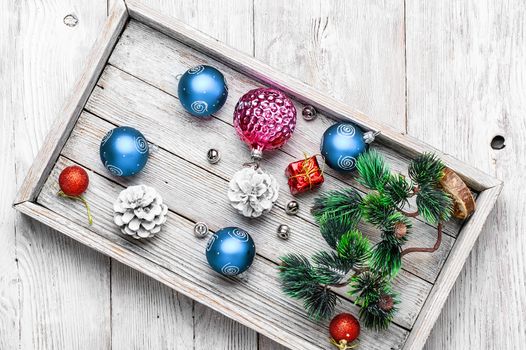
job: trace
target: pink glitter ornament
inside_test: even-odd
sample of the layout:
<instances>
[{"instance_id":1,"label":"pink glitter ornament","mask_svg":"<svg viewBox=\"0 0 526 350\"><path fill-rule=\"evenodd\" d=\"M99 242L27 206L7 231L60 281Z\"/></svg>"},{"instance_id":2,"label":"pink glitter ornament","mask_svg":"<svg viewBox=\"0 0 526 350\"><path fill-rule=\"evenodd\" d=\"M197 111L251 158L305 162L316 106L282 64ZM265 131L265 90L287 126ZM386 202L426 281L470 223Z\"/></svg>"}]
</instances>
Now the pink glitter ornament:
<instances>
[{"instance_id":1,"label":"pink glitter ornament","mask_svg":"<svg viewBox=\"0 0 526 350\"><path fill-rule=\"evenodd\" d=\"M296 122L296 109L291 100L280 91L270 88L259 88L250 91L241 97L236 106L234 112L234 126L241 139L251 148L252 154L252 158L257 161L261 159L263 151L279 148L286 143L291 136L295 128Z\"/></svg>"}]
</instances>

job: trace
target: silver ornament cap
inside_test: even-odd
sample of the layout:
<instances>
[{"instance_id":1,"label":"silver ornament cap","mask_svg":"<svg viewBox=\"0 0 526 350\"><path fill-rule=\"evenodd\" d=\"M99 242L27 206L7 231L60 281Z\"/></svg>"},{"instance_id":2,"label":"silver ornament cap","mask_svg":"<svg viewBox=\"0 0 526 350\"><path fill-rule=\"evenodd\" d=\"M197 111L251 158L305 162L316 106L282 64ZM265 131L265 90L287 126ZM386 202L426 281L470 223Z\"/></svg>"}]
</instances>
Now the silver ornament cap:
<instances>
[{"instance_id":1,"label":"silver ornament cap","mask_svg":"<svg viewBox=\"0 0 526 350\"><path fill-rule=\"evenodd\" d=\"M194 236L201 239L207 236L209 231L208 227L205 223L201 222L199 222L195 224L194 229Z\"/></svg>"},{"instance_id":2,"label":"silver ornament cap","mask_svg":"<svg viewBox=\"0 0 526 350\"><path fill-rule=\"evenodd\" d=\"M379 131L373 132L375 131L368 131L364 133L363 138L365 143L368 144L373 143L375 139L381 132Z\"/></svg>"},{"instance_id":3,"label":"silver ornament cap","mask_svg":"<svg viewBox=\"0 0 526 350\"><path fill-rule=\"evenodd\" d=\"M313 120L317 117L317 113L316 109L312 106L311 105L307 105L303 107L302 114L303 118L307 121L309 121Z\"/></svg>"},{"instance_id":4,"label":"silver ornament cap","mask_svg":"<svg viewBox=\"0 0 526 350\"><path fill-rule=\"evenodd\" d=\"M218 150L211 148L213 149L208 150L207 155L207 159L210 164L215 164L219 162L221 157L220 153Z\"/></svg>"},{"instance_id":5,"label":"silver ornament cap","mask_svg":"<svg viewBox=\"0 0 526 350\"><path fill-rule=\"evenodd\" d=\"M299 204L297 201L293 200L289 202L288 202L285 209L287 215L296 215L299 210Z\"/></svg>"},{"instance_id":6,"label":"silver ornament cap","mask_svg":"<svg viewBox=\"0 0 526 350\"><path fill-rule=\"evenodd\" d=\"M277 234L278 238L279 238L283 240L288 240L290 235L290 228L288 225L282 224L278 226Z\"/></svg>"}]
</instances>

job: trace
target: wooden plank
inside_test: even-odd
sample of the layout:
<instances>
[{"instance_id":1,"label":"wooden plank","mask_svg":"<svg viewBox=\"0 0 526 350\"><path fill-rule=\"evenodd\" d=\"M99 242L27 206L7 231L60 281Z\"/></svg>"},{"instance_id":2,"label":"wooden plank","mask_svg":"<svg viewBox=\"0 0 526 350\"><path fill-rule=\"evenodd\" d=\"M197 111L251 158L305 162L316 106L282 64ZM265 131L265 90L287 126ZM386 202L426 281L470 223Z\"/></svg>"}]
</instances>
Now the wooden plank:
<instances>
[{"instance_id":1,"label":"wooden plank","mask_svg":"<svg viewBox=\"0 0 526 350\"><path fill-rule=\"evenodd\" d=\"M478 215L472 219L474 220L472 221L478 221L482 218ZM424 320L423 322L432 323L432 322L428 320ZM421 339L417 339L419 340L415 341L415 344L418 344L419 341L421 341ZM481 199L481 203L483 206L485 202L482 200ZM439 299L443 297L441 296L442 297L437 297L437 300L441 300ZM432 320L433 322L435 321L433 320ZM425 327L422 328L425 329ZM482 198L484 199L483 196ZM437 293L438 295L438 292Z\"/></svg>"},{"instance_id":2,"label":"wooden plank","mask_svg":"<svg viewBox=\"0 0 526 350\"><path fill-rule=\"evenodd\" d=\"M218 312L196 301L195 306L194 317L195 349L230 349L234 350L257 349L257 340L258 336L257 332Z\"/></svg>"},{"instance_id":3,"label":"wooden plank","mask_svg":"<svg viewBox=\"0 0 526 350\"><path fill-rule=\"evenodd\" d=\"M292 96L315 107L319 110L338 119L351 119L367 130L381 130L382 134L379 139L406 156L412 157L424 152L433 152L440 156L446 163L462 177L470 187L478 191L498 185L500 181L414 138L399 132L385 125L378 123L362 113L324 94L309 86L294 79L286 77L265 64L222 44L198 31L159 12L135 0L128 0L127 4L131 17L145 23L154 28L188 45L217 59L242 72L263 82L277 87Z\"/></svg>"},{"instance_id":4,"label":"wooden plank","mask_svg":"<svg viewBox=\"0 0 526 350\"><path fill-rule=\"evenodd\" d=\"M401 131L405 131L405 73L404 68L405 48L401 41L404 22L403 1L384 2L380 1L310 1L296 0L284 2L255 1L254 3L254 30L256 35L254 56L273 67L331 95L335 98L349 104L382 122L388 124ZM260 349L276 349L276 344L264 337L260 337ZM411 291L407 287L402 298L401 311L407 308L405 294ZM313 132L313 141L320 137L321 130ZM448 227L447 231L456 235L458 229ZM299 125L304 129L309 124Z\"/></svg>"},{"instance_id":5,"label":"wooden plank","mask_svg":"<svg viewBox=\"0 0 526 350\"><path fill-rule=\"evenodd\" d=\"M248 90L261 86L261 84L230 68L146 26L135 21L131 21L127 27L109 60L112 65L160 89L177 98L177 75L195 65L206 63L218 67L223 73L229 83L229 97L224 106L215 116L228 124L232 124L232 112L239 98ZM272 164L272 158L284 151L295 160L304 156L304 152L311 154L319 153L319 140L326 128L335 122L320 114L315 121L307 122L301 118L298 119L296 133L281 151L270 153L266 156ZM401 156L398 152L379 143L372 145L385 155L393 170L407 174L409 159ZM363 190L363 186L357 183L352 175L340 174L327 167L323 170L329 178L325 187L332 182L334 178L340 180L344 183ZM462 223L454 220L446 223L444 232L456 237ZM237 144L230 144L240 156L236 159L237 164L241 163L238 159L248 159L247 147L239 141ZM98 84L105 88L106 76L122 76L120 72L115 72L109 67ZM313 195L305 194L297 198L310 204ZM177 101L169 108L178 110L182 114L186 114L180 107ZM279 173L283 173L284 165L277 165ZM109 82L108 85L113 85L117 90L119 82ZM297 110L301 111L303 105L296 103ZM236 139L232 134L224 140ZM202 162L207 163L203 157L199 157ZM126 96L123 90L121 98ZM97 96L97 89L93 95Z\"/></svg>"},{"instance_id":6,"label":"wooden plank","mask_svg":"<svg viewBox=\"0 0 526 350\"><path fill-rule=\"evenodd\" d=\"M425 2L407 0L408 132L477 167L504 180L506 184L459 277L427 342L426 349L450 348L455 349L521 349L526 341L526 274L524 220L526 212L524 182L526 144L524 136L525 130L526 101L523 93L526 89L526 35L524 28L526 5L524 1L457 1ZM506 139L504 149L494 150L489 146L494 135L501 135Z\"/></svg>"},{"instance_id":7,"label":"wooden plank","mask_svg":"<svg viewBox=\"0 0 526 350\"><path fill-rule=\"evenodd\" d=\"M405 345L404 349L421 349L425 344L425 342L435 322L439 315L448 295L460 272L485 222L485 219L492 209L502 188L501 186L497 186L481 193L479 197L479 205L478 209L479 215L474 217L467 222L462 234L458 239L451 252L435 284L433 289L429 295L423 308Z\"/></svg>"},{"instance_id":8,"label":"wooden plank","mask_svg":"<svg viewBox=\"0 0 526 350\"><path fill-rule=\"evenodd\" d=\"M49 133L35 160L30 168L15 200L15 204L24 201L33 200L36 196L61 149L66 140L68 135L92 90L118 38L127 18L127 12L123 2L116 2L99 36L86 60L85 67L78 79L68 98L61 109L52 127L53 133Z\"/></svg>"},{"instance_id":9,"label":"wooden plank","mask_svg":"<svg viewBox=\"0 0 526 350\"><path fill-rule=\"evenodd\" d=\"M246 147L235 135L232 127L216 119L211 119L205 122L196 119L183 112L179 102L174 98L115 68L108 67L105 71L86 106L88 110L117 125L131 125L143 131L148 140L155 140L158 145L213 173L217 174L224 179L229 179L239 169L247 153ZM279 204L281 221L290 225L297 232L302 232L303 228L319 239L317 247L326 247L318 232L305 225L304 221L312 223L313 219L306 209L310 207L314 197L318 192L305 193L294 198L290 195L286 179L282 174L287 164L296 159L285 152L277 152L262 162L262 167L276 176L281 186ZM405 269L433 283L454 240L450 236L445 236L443 246L435 254L411 254L404 258ZM436 239L436 232L428 225L415 220L413 231L407 244L414 246L432 246ZM304 209L300 211L299 216L302 220L284 215L285 204L292 199L297 200ZM207 162L205 155L209 148L218 148L223 155L220 163L212 165ZM346 187L346 184L330 177L322 190ZM362 225L362 230L377 242L380 236L376 229L368 225ZM222 187L218 196L218 201L225 202L226 187ZM271 239L275 239L274 233L280 221L266 233ZM313 149L318 146L305 141L303 149ZM235 88L235 82L230 79L230 94ZM294 137L302 137L301 129ZM202 139L206 134L206 142Z\"/></svg>"},{"instance_id":10,"label":"wooden plank","mask_svg":"<svg viewBox=\"0 0 526 350\"><path fill-rule=\"evenodd\" d=\"M0 232L2 232L2 241L0 245L0 301L0 337L0 349L15 349L20 347L19 334L20 330L19 315L20 310L18 272L16 249L16 215L13 211L8 200L3 200L0 204ZM0 162L0 192L4 198L13 198L16 194L16 185L17 175L16 168L15 129L16 121L12 113L15 107L10 98L18 92L13 72L16 62L13 55L0 55L0 83L2 87L2 93L0 93L0 112L2 116L0 120L0 149L2 149L2 162ZM15 52L15 45L19 40L2 40L18 34L14 19L17 9L14 3L8 2L0 13L0 52Z\"/></svg>"},{"instance_id":11,"label":"wooden plank","mask_svg":"<svg viewBox=\"0 0 526 350\"><path fill-rule=\"evenodd\" d=\"M192 349L194 345L194 334L193 301L189 298L164 285L157 281L116 261L112 261L112 307L112 349L134 349L139 344L152 349Z\"/></svg>"},{"instance_id":12,"label":"wooden plank","mask_svg":"<svg viewBox=\"0 0 526 350\"><path fill-rule=\"evenodd\" d=\"M256 0L254 10L255 16L254 29L256 36L254 54L255 58L339 100L348 104L400 132L405 132L405 56L404 33L404 2L400 0L393 1L361 0L356 1L334 0L329 2L316 0L294 0L276 3L267 1Z\"/></svg>"},{"instance_id":13,"label":"wooden plank","mask_svg":"<svg viewBox=\"0 0 526 350\"><path fill-rule=\"evenodd\" d=\"M110 344L110 311L108 258L40 224L5 207L1 209L2 222L14 224L8 228L2 225L0 256L1 275L8 272L10 279L0 283L0 299L9 298L10 288L15 290L14 304L0 306L0 349L42 349L47 348L66 349L85 348L108 349ZM0 34L1 42L7 44L0 59L2 90L0 97L1 120L11 127L0 129L1 140L10 140L12 148L2 148L2 158L6 172L0 171L0 177L8 182L0 191L4 204L15 199L13 191L21 186L28 170L53 123L62 103L81 72L81 68L106 19L106 1L100 0L90 2L53 0L44 2L2 2L0 28L6 25L7 31ZM80 20L74 27L67 26L62 19L72 14ZM10 327L4 333L3 323ZM27 198L29 190L22 197Z\"/></svg>"},{"instance_id":14,"label":"wooden plank","mask_svg":"<svg viewBox=\"0 0 526 350\"><path fill-rule=\"evenodd\" d=\"M162 193L166 193L164 200L173 210L194 221L204 221L214 230L231 224L243 227L252 233L258 247L258 253L279 264L279 256L291 251L304 251L308 254L326 246L316 227L301 219L287 216L282 209L278 211L274 210L271 219L253 221L245 219L232 211L224 198L225 181L167 152L163 149L159 149L151 156L147 166L142 173L132 179L111 178L115 181L127 186L132 184L147 183L155 187ZM92 115L85 113L80 116L79 121L63 151L63 155L105 176L110 176L99 161L97 151L100 140L112 125ZM407 329L411 327L431 288L430 284L410 273L403 272L397 281L395 287L403 296L403 305L395 321ZM280 241L275 234L275 227L283 220L296 229L296 235L286 242ZM158 175L164 169L179 169L175 175L165 174L161 179ZM346 288L338 290L341 296L346 297ZM206 179L207 184L200 185Z\"/></svg>"},{"instance_id":15,"label":"wooden plank","mask_svg":"<svg viewBox=\"0 0 526 350\"><path fill-rule=\"evenodd\" d=\"M113 242L113 248L108 249L113 257L120 259L129 254L146 257L148 262L142 262L140 266L135 265L140 259L134 256L134 267L145 273L152 274L158 279L174 288L198 298L205 304L212 307L282 343L295 344L306 349L327 349L325 339L326 325L312 322L305 318L303 308L282 294L276 275L275 265L257 256L247 277L238 281L220 276L208 268L204 254L206 240L196 239L192 233L193 224L186 219L170 212L163 232L154 239L144 242L123 239L113 224L111 206L122 187L117 185L94 173L90 174L91 186L85 197L91 204L95 220L93 226L89 226L85 219L85 211L82 205L72 205L71 201L56 197L58 175L62 169L73 163L61 157L38 198L38 202L56 213L63 213L76 228L81 227L88 228L83 235L97 241ZM399 348L405 340L407 332L394 325L387 331L383 332L382 340L377 339L377 333L365 330L362 334L362 344L370 349ZM356 311L354 305L344 301L338 308Z\"/></svg>"},{"instance_id":16,"label":"wooden plank","mask_svg":"<svg viewBox=\"0 0 526 350\"><path fill-rule=\"evenodd\" d=\"M252 2L243 0L217 0L212 2L207 0L177 1L166 0L148 0L148 5L157 9L213 36L217 39L226 43L244 52L251 53L253 49L252 16ZM219 349L252 349L257 347L256 341L257 333L250 329L196 302L192 310L195 314L195 324L196 332L192 332L194 339L194 350L208 349L212 346ZM135 338L136 347L148 348L147 338L139 339ZM162 332L164 330L153 328L148 330L155 335L158 330ZM161 337L177 337L176 333L169 335L162 333ZM214 20L210 20L209 13L214 13ZM153 290L149 293L156 294Z\"/></svg>"}]
</instances>

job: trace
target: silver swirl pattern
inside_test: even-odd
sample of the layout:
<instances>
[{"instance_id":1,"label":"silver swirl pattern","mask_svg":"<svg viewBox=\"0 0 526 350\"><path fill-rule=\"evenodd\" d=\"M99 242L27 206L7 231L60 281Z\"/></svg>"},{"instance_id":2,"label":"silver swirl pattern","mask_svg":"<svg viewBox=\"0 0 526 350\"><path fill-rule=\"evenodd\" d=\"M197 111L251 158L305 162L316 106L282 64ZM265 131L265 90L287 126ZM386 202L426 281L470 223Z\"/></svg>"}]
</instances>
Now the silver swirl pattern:
<instances>
[{"instance_id":1,"label":"silver swirl pattern","mask_svg":"<svg viewBox=\"0 0 526 350\"><path fill-rule=\"evenodd\" d=\"M142 154L147 153L149 149L148 143L147 142L144 137L140 136L136 138L135 139L135 147L138 152Z\"/></svg>"},{"instance_id":2,"label":"silver swirl pattern","mask_svg":"<svg viewBox=\"0 0 526 350\"><path fill-rule=\"evenodd\" d=\"M221 269L221 273L228 276L234 276L240 273L240 268L236 266L229 264L231 263L226 263Z\"/></svg>"},{"instance_id":3,"label":"silver swirl pattern","mask_svg":"<svg viewBox=\"0 0 526 350\"><path fill-rule=\"evenodd\" d=\"M342 124L337 127L337 134L346 137L352 137L354 136L356 132L355 128L351 125L347 124Z\"/></svg>"},{"instance_id":4,"label":"silver swirl pattern","mask_svg":"<svg viewBox=\"0 0 526 350\"><path fill-rule=\"evenodd\" d=\"M338 158L338 167L342 169L343 170L353 170L356 164L356 160L354 157L350 156L343 156L343 155Z\"/></svg>"},{"instance_id":5,"label":"silver swirl pattern","mask_svg":"<svg viewBox=\"0 0 526 350\"><path fill-rule=\"evenodd\" d=\"M218 234L213 234L209 240L207 244L206 250L207 252L210 251L214 243L218 236L216 235Z\"/></svg>"},{"instance_id":6,"label":"silver swirl pattern","mask_svg":"<svg viewBox=\"0 0 526 350\"><path fill-rule=\"evenodd\" d=\"M108 170L111 173L116 176L121 176L123 175L123 171L118 167L114 165L110 164L106 161L104 165Z\"/></svg>"},{"instance_id":7,"label":"silver swirl pattern","mask_svg":"<svg viewBox=\"0 0 526 350\"><path fill-rule=\"evenodd\" d=\"M105 135L101 141L101 146L104 146L109 139L110 139L112 135L114 130L113 129L111 130Z\"/></svg>"},{"instance_id":8,"label":"silver swirl pattern","mask_svg":"<svg viewBox=\"0 0 526 350\"><path fill-rule=\"evenodd\" d=\"M240 228L236 228L231 231L228 232L228 234L232 237L237 239L243 242L248 242L249 238L249 237L248 233L243 230L239 229Z\"/></svg>"},{"instance_id":9,"label":"silver swirl pattern","mask_svg":"<svg viewBox=\"0 0 526 350\"><path fill-rule=\"evenodd\" d=\"M194 67L193 67L188 70L188 74L194 75L195 74L199 74L205 70L203 69L205 69L203 65L199 65Z\"/></svg>"},{"instance_id":10,"label":"silver swirl pattern","mask_svg":"<svg viewBox=\"0 0 526 350\"><path fill-rule=\"evenodd\" d=\"M208 111L208 104L204 101L194 101L190 106L193 112L198 113L203 113L207 111Z\"/></svg>"}]
</instances>

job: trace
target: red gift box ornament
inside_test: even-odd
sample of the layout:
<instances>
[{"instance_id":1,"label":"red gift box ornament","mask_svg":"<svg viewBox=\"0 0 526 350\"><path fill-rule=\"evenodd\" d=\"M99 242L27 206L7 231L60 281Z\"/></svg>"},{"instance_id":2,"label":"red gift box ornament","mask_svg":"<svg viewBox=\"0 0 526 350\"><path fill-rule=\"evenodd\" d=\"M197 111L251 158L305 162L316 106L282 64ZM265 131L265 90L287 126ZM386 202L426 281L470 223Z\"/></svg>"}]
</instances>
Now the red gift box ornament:
<instances>
[{"instance_id":1,"label":"red gift box ornament","mask_svg":"<svg viewBox=\"0 0 526 350\"><path fill-rule=\"evenodd\" d=\"M319 166L316 155L309 157L305 154L305 159L290 163L286 169L285 174L288 178L288 183L291 194L295 195L312 189L317 187L324 182L323 171Z\"/></svg>"}]
</instances>

